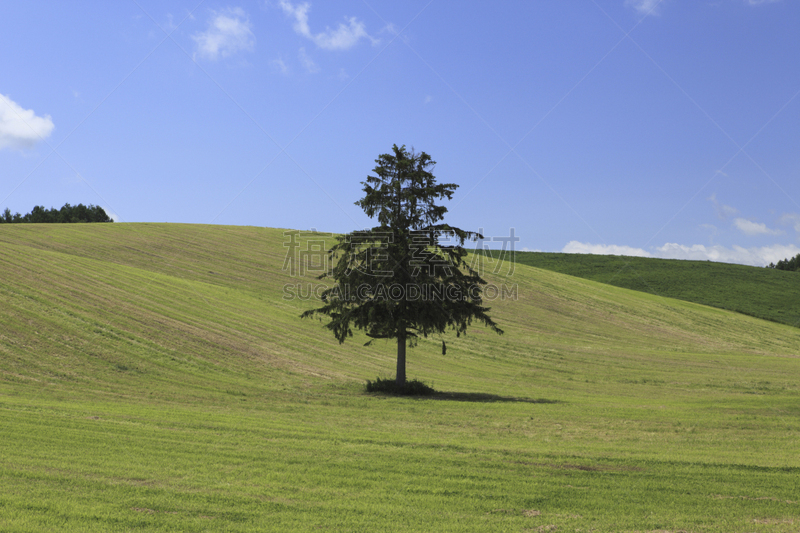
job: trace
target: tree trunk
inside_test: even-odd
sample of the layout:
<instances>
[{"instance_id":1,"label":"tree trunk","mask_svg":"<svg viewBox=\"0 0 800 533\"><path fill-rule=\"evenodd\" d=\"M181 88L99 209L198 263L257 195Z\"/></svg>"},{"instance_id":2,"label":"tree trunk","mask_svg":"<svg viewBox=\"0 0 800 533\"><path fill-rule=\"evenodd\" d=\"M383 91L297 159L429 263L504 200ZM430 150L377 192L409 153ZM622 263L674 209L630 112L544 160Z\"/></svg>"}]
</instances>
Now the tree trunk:
<instances>
[{"instance_id":1,"label":"tree trunk","mask_svg":"<svg viewBox=\"0 0 800 533\"><path fill-rule=\"evenodd\" d=\"M406 382L406 373L405 369L406 361L406 336L404 331L403 333L397 336L397 360L396 383L399 387L403 387Z\"/></svg>"}]
</instances>

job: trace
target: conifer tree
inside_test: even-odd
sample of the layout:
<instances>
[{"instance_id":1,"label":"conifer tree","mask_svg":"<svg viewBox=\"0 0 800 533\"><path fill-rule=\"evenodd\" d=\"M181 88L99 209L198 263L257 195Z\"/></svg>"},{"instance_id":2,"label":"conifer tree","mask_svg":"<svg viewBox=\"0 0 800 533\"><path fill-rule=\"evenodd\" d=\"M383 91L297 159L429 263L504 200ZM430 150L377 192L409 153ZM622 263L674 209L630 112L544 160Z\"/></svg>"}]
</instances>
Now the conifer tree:
<instances>
[{"instance_id":1,"label":"conifer tree","mask_svg":"<svg viewBox=\"0 0 800 533\"><path fill-rule=\"evenodd\" d=\"M436 164L426 152L416 153L394 145L392 154L383 154L375 161L377 165L362 184L365 196L356 202L370 218L377 218L378 226L340 236L329 252L333 269L320 278L331 277L336 283L321 294L324 306L302 313L303 318L321 314L332 319L325 325L341 343L353 335L353 328L362 330L372 339L397 339L397 363L396 384L402 388L406 381L406 345L414 346L418 338L451 330L460 336L474 320L483 324L499 334L504 333L487 314L490 308L484 306L481 289L487 282L465 262L467 251L464 247L465 241L483 239L482 235L441 223L447 210L435 201L451 198L458 185L451 183L439 185L431 171Z\"/></svg>"}]
</instances>

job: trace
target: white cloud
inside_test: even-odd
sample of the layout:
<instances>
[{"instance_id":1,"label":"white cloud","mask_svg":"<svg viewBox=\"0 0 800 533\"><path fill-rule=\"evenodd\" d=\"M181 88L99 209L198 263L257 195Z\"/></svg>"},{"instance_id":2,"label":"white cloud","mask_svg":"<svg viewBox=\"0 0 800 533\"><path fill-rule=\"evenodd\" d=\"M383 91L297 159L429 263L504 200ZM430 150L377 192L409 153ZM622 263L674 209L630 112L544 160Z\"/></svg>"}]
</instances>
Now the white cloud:
<instances>
[{"instance_id":1,"label":"white cloud","mask_svg":"<svg viewBox=\"0 0 800 533\"><path fill-rule=\"evenodd\" d=\"M768 246L747 248L735 245L731 249L720 245L706 246L697 244L693 245L683 245L675 243L667 243L660 247L654 249L653 254L640 248L634 248L629 246L583 243L572 241L561 250L562 253L574 253L663 258L661 259L705 260L720 262L742 264L761 267L798 254L800 250L798 246L777 244Z\"/></svg>"},{"instance_id":2,"label":"white cloud","mask_svg":"<svg viewBox=\"0 0 800 533\"><path fill-rule=\"evenodd\" d=\"M659 11L658 9L659 5L664 0L626 0L624 5L630 6L637 10L640 14L645 15L658 15Z\"/></svg>"},{"instance_id":3,"label":"white cloud","mask_svg":"<svg viewBox=\"0 0 800 533\"><path fill-rule=\"evenodd\" d=\"M795 231L800 235L800 214L794 213L788 213L783 215L782 215L779 221L782 225L792 225Z\"/></svg>"},{"instance_id":4,"label":"white cloud","mask_svg":"<svg viewBox=\"0 0 800 533\"><path fill-rule=\"evenodd\" d=\"M560 251L563 253L577 253L588 254L611 255L635 256L640 257L650 257L651 254L640 248L635 248L627 246L583 243L576 241L571 241Z\"/></svg>"},{"instance_id":5,"label":"white cloud","mask_svg":"<svg viewBox=\"0 0 800 533\"><path fill-rule=\"evenodd\" d=\"M766 4L771 3L775 3L782 0L745 0L746 3L752 6L754 6Z\"/></svg>"},{"instance_id":6,"label":"white cloud","mask_svg":"<svg viewBox=\"0 0 800 533\"><path fill-rule=\"evenodd\" d=\"M247 15L241 8L228 8L222 12L212 11L212 16L208 24L208 29L204 32L198 33L192 36L196 43L196 55L212 60L227 57L241 50L253 50L255 43L255 37L251 29L251 24Z\"/></svg>"},{"instance_id":7,"label":"white cloud","mask_svg":"<svg viewBox=\"0 0 800 533\"><path fill-rule=\"evenodd\" d=\"M734 220L734 226L745 234L750 236L759 235L778 235L784 233L780 230L769 229L764 223L758 223L739 217Z\"/></svg>"},{"instance_id":8,"label":"white cloud","mask_svg":"<svg viewBox=\"0 0 800 533\"><path fill-rule=\"evenodd\" d=\"M164 26L164 28L169 32L167 33L172 33L177 27L178 26L174 23L174 19L172 14L168 13L167 16L167 22Z\"/></svg>"},{"instance_id":9,"label":"white cloud","mask_svg":"<svg viewBox=\"0 0 800 533\"><path fill-rule=\"evenodd\" d=\"M284 61L280 58L273 60L269 63L271 64L278 70L283 74L288 74L288 68Z\"/></svg>"},{"instance_id":10,"label":"white cloud","mask_svg":"<svg viewBox=\"0 0 800 533\"><path fill-rule=\"evenodd\" d=\"M721 204L717 201L715 193L713 194L707 199L713 203L715 212L718 218L724 220L731 216L738 214L738 210L733 207L726 205Z\"/></svg>"},{"instance_id":11,"label":"white cloud","mask_svg":"<svg viewBox=\"0 0 800 533\"><path fill-rule=\"evenodd\" d=\"M657 249L656 256L661 258L699 260L707 260L721 262L743 264L755 266L764 266L770 263L775 263L780 260L797 255L800 251L797 246L776 244L770 246L746 248L734 245L731 249L719 245L707 247L702 245L680 245L676 243L668 243Z\"/></svg>"},{"instance_id":12,"label":"white cloud","mask_svg":"<svg viewBox=\"0 0 800 533\"><path fill-rule=\"evenodd\" d=\"M114 223L118 223L120 220L119 216L114 212L108 208L106 207L101 208L105 211L108 216L108 217L112 219Z\"/></svg>"},{"instance_id":13,"label":"white cloud","mask_svg":"<svg viewBox=\"0 0 800 533\"><path fill-rule=\"evenodd\" d=\"M715 226L711 224L701 224L700 227L701 228L708 231L712 236L716 235L718 232L718 228Z\"/></svg>"},{"instance_id":14,"label":"white cloud","mask_svg":"<svg viewBox=\"0 0 800 533\"><path fill-rule=\"evenodd\" d=\"M37 116L33 110L26 110L16 103L8 96L0 94L0 149L8 147L14 149L24 149L31 148L39 141L49 136L54 129L54 125L49 114L43 117Z\"/></svg>"},{"instance_id":15,"label":"white cloud","mask_svg":"<svg viewBox=\"0 0 800 533\"><path fill-rule=\"evenodd\" d=\"M424 104L428 104L433 101L433 97L430 95L426 95L424 99Z\"/></svg>"},{"instance_id":16,"label":"white cloud","mask_svg":"<svg viewBox=\"0 0 800 533\"><path fill-rule=\"evenodd\" d=\"M299 50L298 55L300 62L309 73L315 73L319 71L319 68L316 64L307 54L304 47L301 47Z\"/></svg>"},{"instance_id":17,"label":"white cloud","mask_svg":"<svg viewBox=\"0 0 800 533\"><path fill-rule=\"evenodd\" d=\"M320 48L332 50L344 50L353 47L361 38L368 38L373 44L377 44L377 40L372 38L366 31L364 24L353 17L345 17L347 24L340 23L338 27L334 29L326 28L325 32L313 34L310 29L308 22L308 13L311 7L309 3L294 5L287 0L280 0L279 4L286 15L294 18L293 28L298 34L311 40Z\"/></svg>"}]
</instances>

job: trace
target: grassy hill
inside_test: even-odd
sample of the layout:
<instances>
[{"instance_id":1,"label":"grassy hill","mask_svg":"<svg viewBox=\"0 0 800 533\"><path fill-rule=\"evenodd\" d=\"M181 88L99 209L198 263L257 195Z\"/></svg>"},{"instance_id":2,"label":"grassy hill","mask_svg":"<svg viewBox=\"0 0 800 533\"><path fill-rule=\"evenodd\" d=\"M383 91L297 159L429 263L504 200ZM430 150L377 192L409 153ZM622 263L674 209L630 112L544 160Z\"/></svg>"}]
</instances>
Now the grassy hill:
<instances>
[{"instance_id":1,"label":"grassy hill","mask_svg":"<svg viewBox=\"0 0 800 533\"><path fill-rule=\"evenodd\" d=\"M529 252L516 252L516 259L518 263L625 288L735 311L759 318L800 327L800 277L798 273L750 266L703 261L674 260L623 256Z\"/></svg>"},{"instance_id":2,"label":"grassy hill","mask_svg":"<svg viewBox=\"0 0 800 533\"><path fill-rule=\"evenodd\" d=\"M800 330L785 325L521 265L509 277L490 277L493 283L516 288L516 297L492 301L492 315L506 332L502 337L477 327L463 338L448 337L447 356L440 355L441 338L424 340L407 354L409 377L427 381L446 394L429 399L383 398L362 393L363 380L393 372L394 347L387 342L364 347L364 336L340 346L317 322L297 318L316 302L284 295L304 293L314 277L294 278L282 269L286 255L282 230L242 227L154 224L6 225L0 236L0 531L311 531L797 531L800 511L795 482L800 471Z\"/></svg>"}]
</instances>

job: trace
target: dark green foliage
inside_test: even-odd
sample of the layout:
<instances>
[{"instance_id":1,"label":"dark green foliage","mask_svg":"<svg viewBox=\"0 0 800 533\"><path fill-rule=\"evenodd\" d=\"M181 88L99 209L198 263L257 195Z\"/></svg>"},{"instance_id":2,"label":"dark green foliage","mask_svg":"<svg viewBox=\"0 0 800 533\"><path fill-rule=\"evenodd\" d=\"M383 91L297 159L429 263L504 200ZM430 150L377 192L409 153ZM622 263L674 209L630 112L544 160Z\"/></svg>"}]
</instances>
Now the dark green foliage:
<instances>
[{"instance_id":1,"label":"dark green foliage","mask_svg":"<svg viewBox=\"0 0 800 533\"><path fill-rule=\"evenodd\" d=\"M800 253L794 257L789 259L779 260L777 264L771 263L766 267L775 269L795 272L800 271Z\"/></svg>"},{"instance_id":2,"label":"dark green foliage","mask_svg":"<svg viewBox=\"0 0 800 533\"><path fill-rule=\"evenodd\" d=\"M704 261L674 260L623 256L530 252L516 252L516 262L522 264L566 274L615 286L729 310L759 318L794 326L800 326L800 301L797 297L799 280L795 274L772 269L733 264Z\"/></svg>"},{"instance_id":3,"label":"dark green foliage","mask_svg":"<svg viewBox=\"0 0 800 533\"><path fill-rule=\"evenodd\" d=\"M0 218L0 223L81 223L104 222L114 222L101 207L92 205L86 206L80 204L73 206L67 203L60 209L52 208L48 210L41 206L35 206L31 212L23 216L18 213L12 215L7 207Z\"/></svg>"},{"instance_id":4,"label":"dark green foliage","mask_svg":"<svg viewBox=\"0 0 800 533\"><path fill-rule=\"evenodd\" d=\"M454 329L458 337L475 319L498 333L503 333L487 314L489 308L483 306L482 287L487 282L464 261L468 253L464 246L465 241L483 238L478 234L440 223L448 209L435 204L435 200L451 199L458 184L438 184L430 170L436 164L426 152L416 154L394 144L392 154L381 154L373 171L377 176L370 176L362 183L365 196L355 203L371 218L377 217L379 225L369 230L342 235L330 250L332 271L320 277L332 277L337 284L322 293L323 307L305 312L303 318L323 313L332 319L327 325L340 343L352 335L352 328L361 329L372 339L398 339L397 380L399 387L405 382L405 359L406 339L412 347L418 337L444 333L448 329ZM442 239L450 239L447 245Z\"/></svg>"},{"instance_id":5,"label":"dark green foliage","mask_svg":"<svg viewBox=\"0 0 800 533\"><path fill-rule=\"evenodd\" d=\"M366 392L371 393L381 393L393 395L414 396L430 396L437 393L433 388L418 380L406 381L403 385L398 385L396 379L382 379L379 377L374 381L367 380L365 387Z\"/></svg>"}]
</instances>

